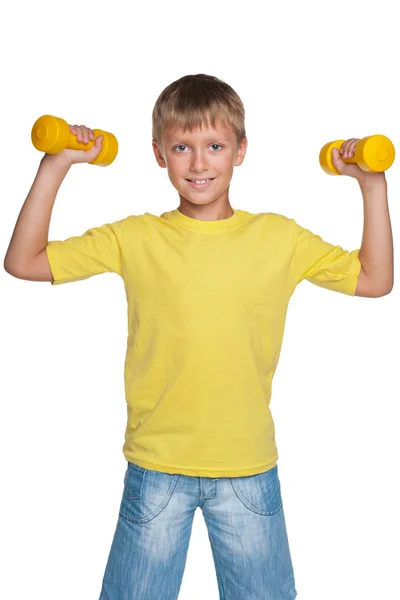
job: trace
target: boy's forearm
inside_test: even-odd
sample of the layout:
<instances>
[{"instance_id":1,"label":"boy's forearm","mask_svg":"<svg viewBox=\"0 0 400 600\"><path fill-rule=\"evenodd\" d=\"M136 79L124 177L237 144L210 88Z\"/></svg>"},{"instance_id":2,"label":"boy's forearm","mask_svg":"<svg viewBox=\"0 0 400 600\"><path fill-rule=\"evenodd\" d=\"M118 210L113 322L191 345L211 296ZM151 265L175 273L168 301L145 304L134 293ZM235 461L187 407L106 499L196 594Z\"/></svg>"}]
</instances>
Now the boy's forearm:
<instances>
[{"instance_id":1,"label":"boy's forearm","mask_svg":"<svg viewBox=\"0 0 400 600\"><path fill-rule=\"evenodd\" d=\"M368 184L360 184L364 203L364 224L362 242L359 254L359 258L365 273L370 279L376 283L377 289L381 289L384 294L392 289L394 276L393 241L387 194L387 187L386 180L383 178Z\"/></svg>"},{"instance_id":2,"label":"boy's forearm","mask_svg":"<svg viewBox=\"0 0 400 600\"><path fill-rule=\"evenodd\" d=\"M50 221L53 207L59 188L71 165L62 160L58 160L53 156L45 155L41 161L35 179L19 214L9 246L4 261L5 270L14 269L21 269L47 246Z\"/></svg>"}]
</instances>

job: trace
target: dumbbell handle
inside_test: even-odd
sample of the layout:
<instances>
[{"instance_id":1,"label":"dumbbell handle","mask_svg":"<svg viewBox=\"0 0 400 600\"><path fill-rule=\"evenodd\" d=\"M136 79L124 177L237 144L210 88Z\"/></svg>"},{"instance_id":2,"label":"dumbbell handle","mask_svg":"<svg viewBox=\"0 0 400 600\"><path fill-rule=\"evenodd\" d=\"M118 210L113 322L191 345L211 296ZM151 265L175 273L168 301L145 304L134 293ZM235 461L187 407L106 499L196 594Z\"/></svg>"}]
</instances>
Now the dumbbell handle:
<instances>
[{"instance_id":1,"label":"dumbbell handle","mask_svg":"<svg viewBox=\"0 0 400 600\"><path fill-rule=\"evenodd\" d=\"M94 144L94 139L85 144L78 141L76 135L71 133L68 123L63 119L49 115L44 115L36 120L32 128L31 139L34 147L40 151L50 154L57 154L61 152L66 148L77 150L89 150ZM100 129L93 129L95 140L99 135L103 135L102 145L102 149L98 156L90 163L99 166L107 166L113 162L117 155L118 151L118 142L116 138L112 133L104 131Z\"/></svg>"},{"instance_id":2,"label":"dumbbell handle","mask_svg":"<svg viewBox=\"0 0 400 600\"><path fill-rule=\"evenodd\" d=\"M390 139L383 135L373 135L362 138L357 144L353 158L345 158L341 157L346 164L356 164L363 170L367 172L381 172L387 170L393 163L395 156L395 151L394 146ZM334 175L342 175L332 163L332 148L340 149L345 140L338 140L328 143L323 146L320 152L319 159L320 165L327 174Z\"/></svg>"}]
</instances>

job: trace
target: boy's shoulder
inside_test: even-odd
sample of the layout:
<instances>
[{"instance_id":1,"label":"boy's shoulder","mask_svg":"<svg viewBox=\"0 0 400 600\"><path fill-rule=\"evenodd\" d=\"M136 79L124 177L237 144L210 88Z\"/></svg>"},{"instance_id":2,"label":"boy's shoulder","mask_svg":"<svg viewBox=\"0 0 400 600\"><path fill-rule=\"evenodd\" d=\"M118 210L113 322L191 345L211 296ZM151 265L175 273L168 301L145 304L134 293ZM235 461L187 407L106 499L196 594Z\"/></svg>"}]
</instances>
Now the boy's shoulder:
<instances>
[{"instance_id":1,"label":"boy's shoulder","mask_svg":"<svg viewBox=\"0 0 400 600\"><path fill-rule=\"evenodd\" d=\"M145 225L149 223L149 213L142 214L132 214L128 215L122 219L121 219L120 223L123 224L126 229L134 230L138 230L143 229Z\"/></svg>"}]
</instances>

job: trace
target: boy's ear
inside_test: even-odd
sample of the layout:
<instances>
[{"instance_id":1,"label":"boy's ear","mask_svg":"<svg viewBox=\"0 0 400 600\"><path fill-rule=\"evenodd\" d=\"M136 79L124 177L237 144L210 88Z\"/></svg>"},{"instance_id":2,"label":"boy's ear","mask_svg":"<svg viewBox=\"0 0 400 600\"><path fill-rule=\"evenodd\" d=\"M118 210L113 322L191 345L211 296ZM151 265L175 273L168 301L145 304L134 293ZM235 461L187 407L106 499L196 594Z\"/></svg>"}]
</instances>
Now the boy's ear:
<instances>
[{"instance_id":1,"label":"boy's ear","mask_svg":"<svg viewBox=\"0 0 400 600\"><path fill-rule=\"evenodd\" d=\"M239 145L237 151L235 163L235 167L241 165L244 159L246 152L248 144L248 141L247 136L244 136Z\"/></svg>"},{"instance_id":2,"label":"boy's ear","mask_svg":"<svg viewBox=\"0 0 400 600\"><path fill-rule=\"evenodd\" d=\"M156 142L152 142L152 145L153 149L157 162L158 163L160 167L165 168L167 166L163 156L162 151Z\"/></svg>"}]
</instances>

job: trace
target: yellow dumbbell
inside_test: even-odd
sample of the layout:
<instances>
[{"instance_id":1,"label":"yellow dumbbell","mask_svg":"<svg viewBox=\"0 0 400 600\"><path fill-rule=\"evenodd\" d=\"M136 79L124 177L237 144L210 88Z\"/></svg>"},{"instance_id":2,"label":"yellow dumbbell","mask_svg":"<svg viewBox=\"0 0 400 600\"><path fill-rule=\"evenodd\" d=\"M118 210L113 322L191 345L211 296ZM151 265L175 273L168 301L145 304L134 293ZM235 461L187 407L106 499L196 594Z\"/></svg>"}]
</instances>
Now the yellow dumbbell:
<instances>
[{"instance_id":1,"label":"yellow dumbbell","mask_svg":"<svg viewBox=\"0 0 400 600\"><path fill-rule=\"evenodd\" d=\"M63 119L49 115L44 115L34 122L31 134L31 139L34 146L37 150L50 154L56 154L61 152L66 148L78 150L89 150L93 145L95 140L91 140L86 144L77 141L76 136L70 132L69 124ZM107 166L111 164L117 156L118 150L118 142L116 138L112 133L97 129L93 129L95 139L100 135L104 136L102 140L102 150L95 160L90 163L99 166Z\"/></svg>"},{"instance_id":2,"label":"yellow dumbbell","mask_svg":"<svg viewBox=\"0 0 400 600\"><path fill-rule=\"evenodd\" d=\"M356 164L363 170L367 172L381 172L387 170L393 163L395 156L395 151L394 146L390 139L383 135L373 135L361 139L357 144L353 158L345 158L341 157L346 164ZM332 148L340 149L345 140L338 140L325 144L320 151L319 161L322 168L328 175L341 175L332 163Z\"/></svg>"}]
</instances>

